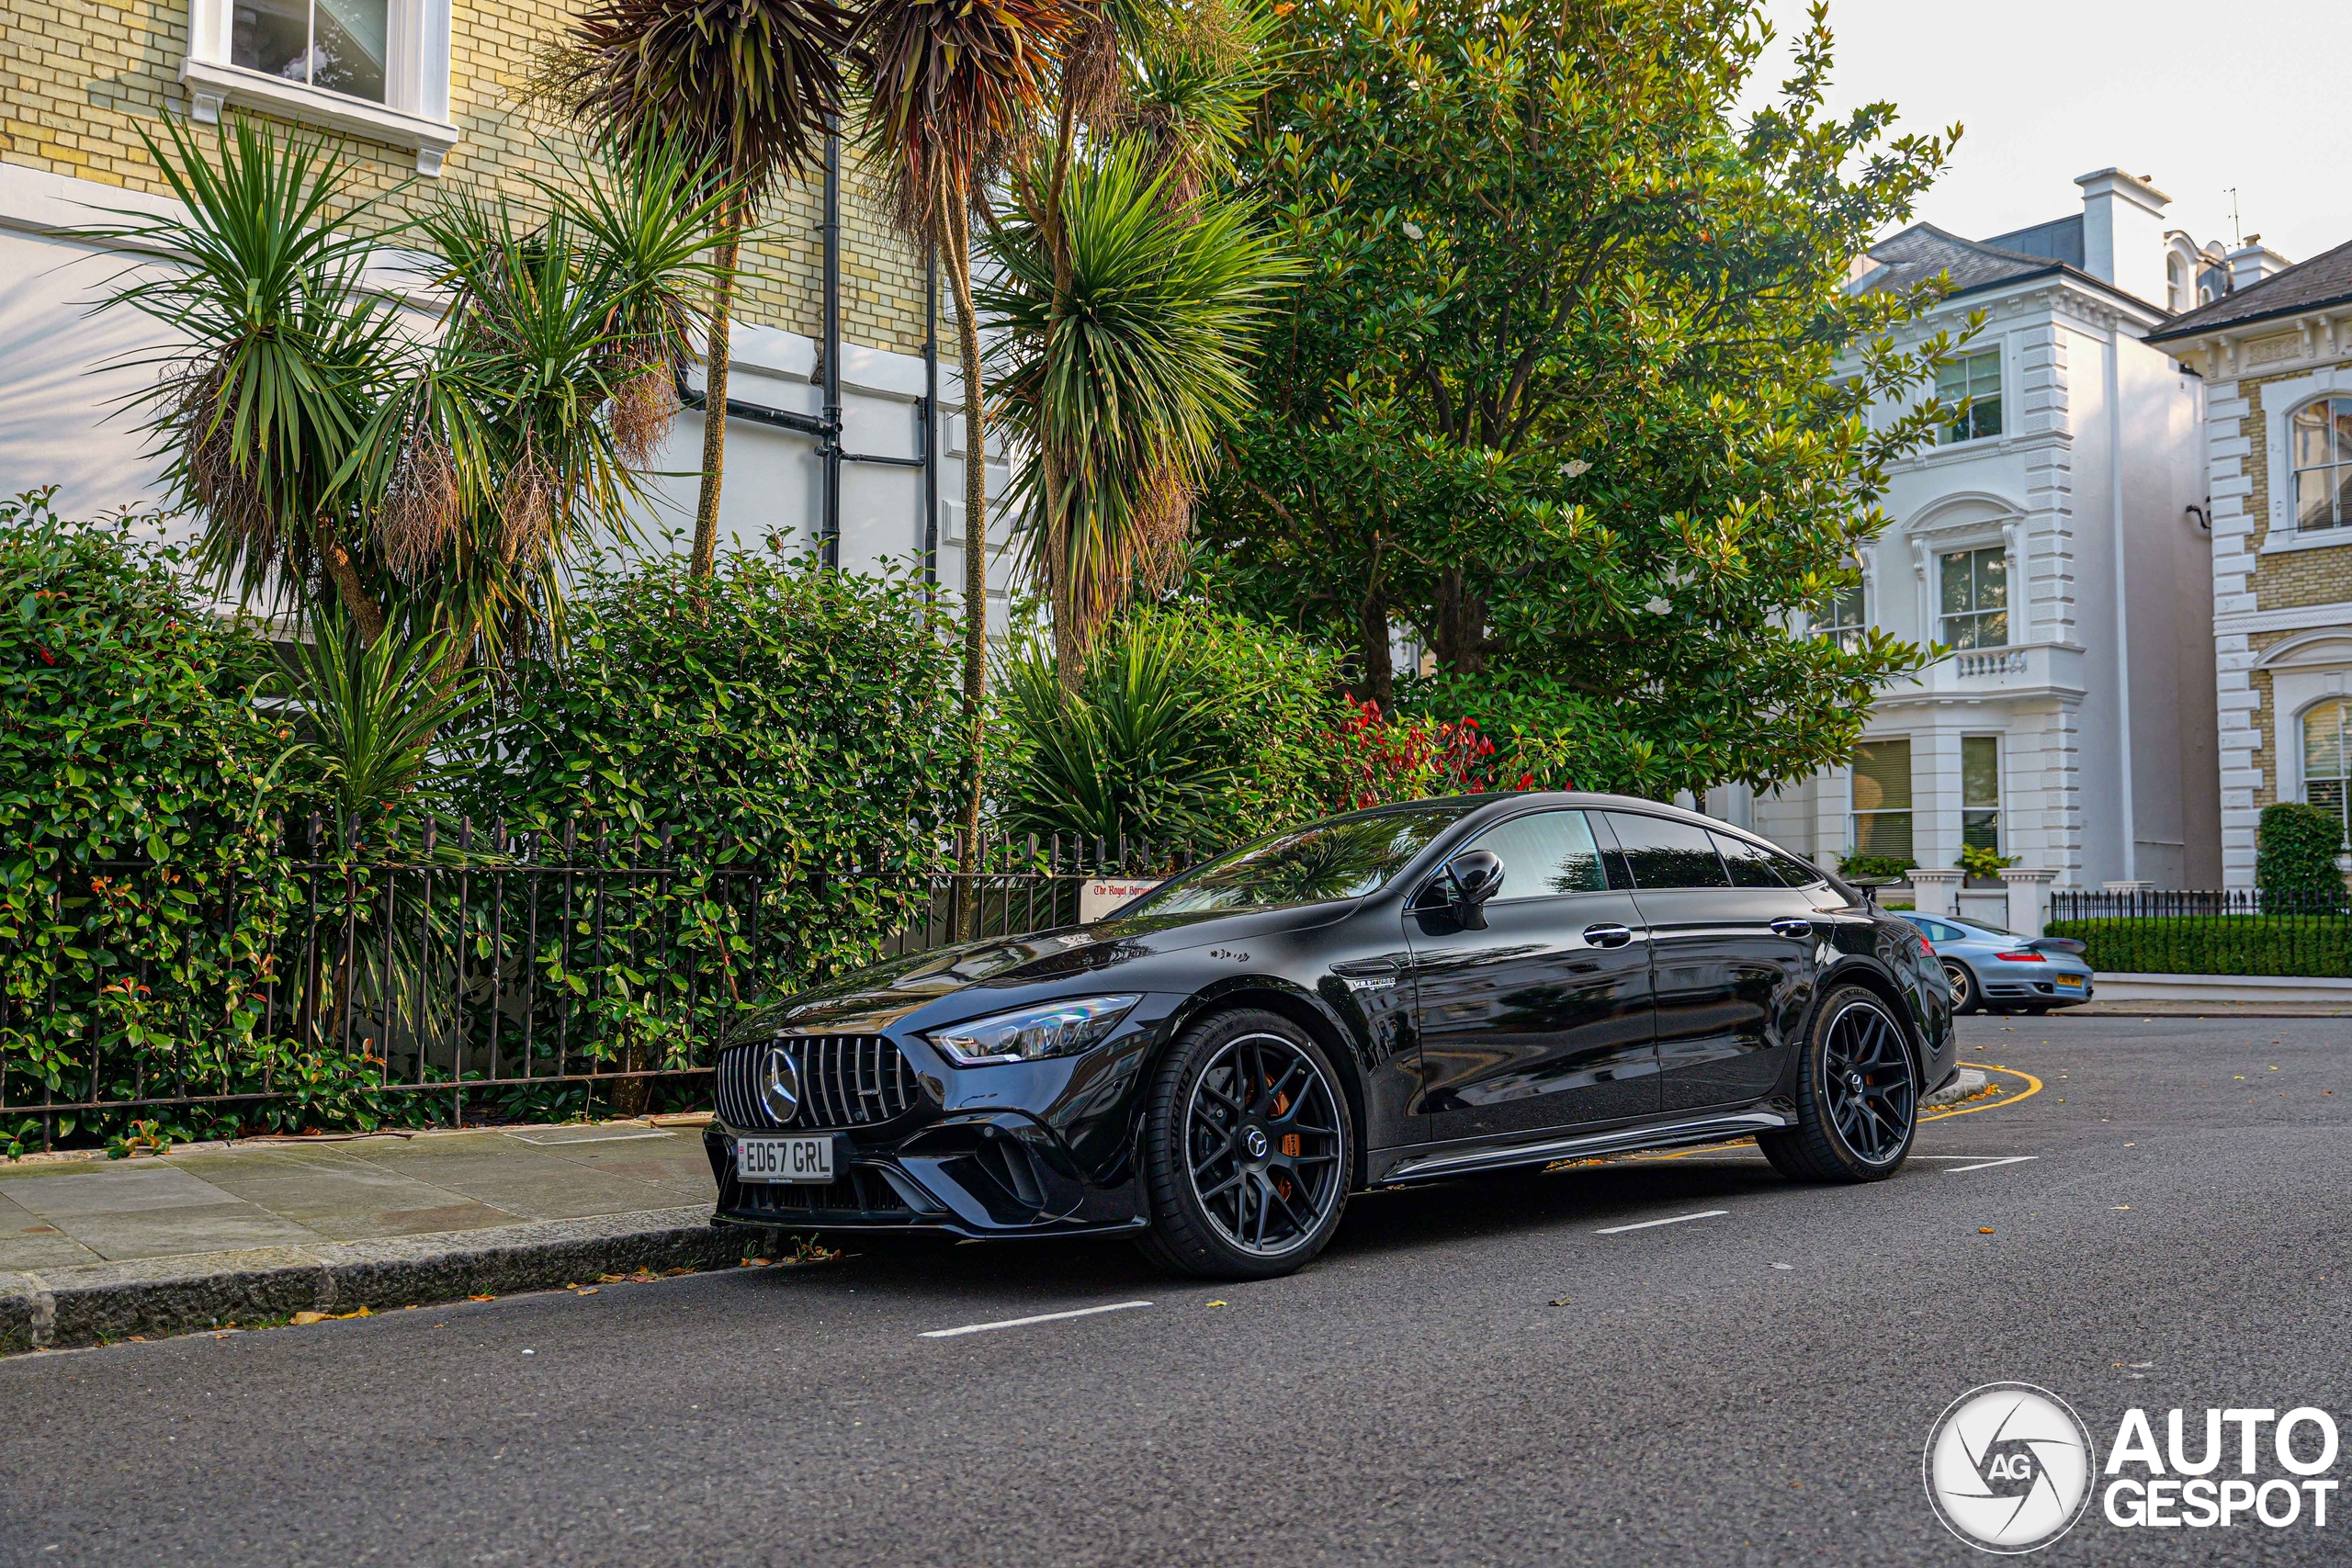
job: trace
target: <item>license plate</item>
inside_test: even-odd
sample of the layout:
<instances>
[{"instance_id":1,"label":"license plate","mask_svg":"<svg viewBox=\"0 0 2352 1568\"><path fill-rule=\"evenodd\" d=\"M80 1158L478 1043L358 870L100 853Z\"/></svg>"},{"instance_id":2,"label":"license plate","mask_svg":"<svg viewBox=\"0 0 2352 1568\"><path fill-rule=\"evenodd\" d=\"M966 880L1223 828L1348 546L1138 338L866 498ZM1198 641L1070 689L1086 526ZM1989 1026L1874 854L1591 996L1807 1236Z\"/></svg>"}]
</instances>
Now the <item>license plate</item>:
<instances>
[{"instance_id":1,"label":"license plate","mask_svg":"<svg viewBox=\"0 0 2352 1568\"><path fill-rule=\"evenodd\" d=\"M2084 983L2083 976L2061 974L2052 976L2052 980L2055 985L2062 987L2080 989Z\"/></svg>"},{"instance_id":2,"label":"license plate","mask_svg":"<svg viewBox=\"0 0 2352 1568\"><path fill-rule=\"evenodd\" d=\"M829 1183L835 1179L835 1140L831 1135L740 1138L736 1145L736 1168L739 1180L745 1183Z\"/></svg>"}]
</instances>

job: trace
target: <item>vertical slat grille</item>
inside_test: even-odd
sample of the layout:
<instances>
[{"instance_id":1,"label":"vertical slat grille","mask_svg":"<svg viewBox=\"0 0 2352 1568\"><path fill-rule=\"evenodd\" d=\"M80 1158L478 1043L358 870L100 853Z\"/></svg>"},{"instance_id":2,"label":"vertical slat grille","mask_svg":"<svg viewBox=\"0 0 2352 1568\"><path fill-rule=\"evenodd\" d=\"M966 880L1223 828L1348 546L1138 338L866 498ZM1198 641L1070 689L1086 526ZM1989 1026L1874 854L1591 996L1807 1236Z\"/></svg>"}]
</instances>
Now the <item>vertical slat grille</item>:
<instances>
[{"instance_id":1,"label":"vertical slat grille","mask_svg":"<svg viewBox=\"0 0 2352 1568\"><path fill-rule=\"evenodd\" d=\"M738 1047L722 1054L714 1076L716 1108L721 1121L730 1127L833 1129L876 1124L906 1113L919 1102L920 1088L914 1069L894 1043L879 1035L798 1036ZM768 1049L783 1043L799 1066L801 1110L795 1121L783 1124L769 1113L760 1092Z\"/></svg>"}]
</instances>

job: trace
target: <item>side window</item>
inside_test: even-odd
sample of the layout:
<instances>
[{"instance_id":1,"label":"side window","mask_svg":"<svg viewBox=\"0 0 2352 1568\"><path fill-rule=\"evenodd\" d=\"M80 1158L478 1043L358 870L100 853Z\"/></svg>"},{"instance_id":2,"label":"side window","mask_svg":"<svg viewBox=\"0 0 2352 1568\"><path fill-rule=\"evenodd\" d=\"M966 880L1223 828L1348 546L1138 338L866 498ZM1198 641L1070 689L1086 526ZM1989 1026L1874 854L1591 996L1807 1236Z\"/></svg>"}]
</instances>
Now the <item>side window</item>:
<instances>
[{"instance_id":1,"label":"side window","mask_svg":"<svg viewBox=\"0 0 2352 1568\"><path fill-rule=\"evenodd\" d=\"M1636 889L1728 887L1731 881L1711 835L1702 828L1640 814L1606 813Z\"/></svg>"},{"instance_id":2,"label":"side window","mask_svg":"<svg viewBox=\"0 0 2352 1568\"><path fill-rule=\"evenodd\" d=\"M1958 940L1961 934L1957 930L1934 919L1911 915L1905 917L1932 942L1943 942Z\"/></svg>"},{"instance_id":3,"label":"side window","mask_svg":"<svg viewBox=\"0 0 2352 1568\"><path fill-rule=\"evenodd\" d=\"M1784 885L1774 870L1770 852L1761 846L1728 834L1710 832L1710 836L1728 868L1732 885L1740 887L1779 889Z\"/></svg>"},{"instance_id":4,"label":"side window","mask_svg":"<svg viewBox=\"0 0 2352 1568\"><path fill-rule=\"evenodd\" d=\"M1488 851L1500 858L1506 873L1498 898L1498 902L1606 889L1600 852L1584 812L1556 809L1512 818L1481 834L1470 847Z\"/></svg>"},{"instance_id":5,"label":"side window","mask_svg":"<svg viewBox=\"0 0 2352 1568\"><path fill-rule=\"evenodd\" d=\"M1792 887L1805 888L1826 886L1827 878L1820 869L1799 858L1781 851L1770 851L1770 856L1782 881Z\"/></svg>"}]
</instances>

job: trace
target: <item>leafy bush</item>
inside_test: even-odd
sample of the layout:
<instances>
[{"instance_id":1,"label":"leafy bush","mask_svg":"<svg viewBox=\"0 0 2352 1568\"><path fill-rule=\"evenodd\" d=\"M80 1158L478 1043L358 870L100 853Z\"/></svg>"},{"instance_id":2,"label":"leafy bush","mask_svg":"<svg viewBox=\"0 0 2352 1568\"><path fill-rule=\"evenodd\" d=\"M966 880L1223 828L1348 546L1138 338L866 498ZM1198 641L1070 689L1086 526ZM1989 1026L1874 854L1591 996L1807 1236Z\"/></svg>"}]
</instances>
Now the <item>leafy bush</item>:
<instances>
[{"instance_id":1,"label":"leafy bush","mask_svg":"<svg viewBox=\"0 0 2352 1568\"><path fill-rule=\"evenodd\" d=\"M2004 857L1995 849L1985 846L1963 846L1954 863L1963 869L1969 875L1990 880L1998 878L2003 870L2019 863L2020 857L2013 856Z\"/></svg>"},{"instance_id":2,"label":"leafy bush","mask_svg":"<svg viewBox=\"0 0 2352 1568\"><path fill-rule=\"evenodd\" d=\"M1920 863L1914 858L1887 855L1848 855L1839 857L1838 874L1845 878L1875 881L1895 881L1903 879L1907 872Z\"/></svg>"},{"instance_id":3,"label":"leafy bush","mask_svg":"<svg viewBox=\"0 0 2352 1568\"><path fill-rule=\"evenodd\" d=\"M1083 666L1079 693L1064 702L1049 650L1034 647L1008 666L1001 701L1002 757L999 787L1004 825L1012 832L1134 839L1218 849L1319 814L1330 790L1332 736L1339 721L1336 654L1280 630L1238 616L1190 607L1134 611L1097 641Z\"/></svg>"},{"instance_id":4,"label":"leafy bush","mask_svg":"<svg viewBox=\"0 0 2352 1568\"><path fill-rule=\"evenodd\" d=\"M2352 978L2352 921L2341 916L2294 914L2101 918L2052 921L2047 934L2074 938L2086 942L2086 959L2097 971Z\"/></svg>"},{"instance_id":5,"label":"leafy bush","mask_svg":"<svg viewBox=\"0 0 2352 1568\"><path fill-rule=\"evenodd\" d=\"M1334 811L1354 810L1401 800L1486 792L1498 786L1496 743L1483 732L1475 717L1441 721L1417 715L1389 717L1373 701L1360 702L1344 697L1345 714L1335 733L1329 807ZM1512 788L1532 788L1533 775L1521 773Z\"/></svg>"},{"instance_id":6,"label":"leafy bush","mask_svg":"<svg viewBox=\"0 0 2352 1568\"><path fill-rule=\"evenodd\" d=\"M2263 808L2257 826L2256 886L2265 893L2341 896L2346 892L2346 879L2335 862L2344 844L2344 826L2334 813L2301 803L2278 803Z\"/></svg>"},{"instance_id":7,"label":"leafy bush","mask_svg":"<svg viewBox=\"0 0 2352 1568\"><path fill-rule=\"evenodd\" d=\"M187 594L178 551L141 540L153 520L77 523L57 518L44 491L0 502L0 1078L7 1103L253 1092L266 1079L349 1116L368 1117L365 1068L257 1032L272 942L289 914L296 890L276 818L306 807L287 764L299 759L291 733L254 704L273 666L267 646L243 624L220 619ZM56 1133L122 1139L138 1110L56 1112ZM234 1104L187 1110L165 1130L233 1129L244 1112ZM17 1114L0 1123L0 1153L20 1153L40 1122Z\"/></svg>"},{"instance_id":8,"label":"leafy bush","mask_svg":"<svg viewBox=\"0 0 2352 1568\"><path fill-rule=\"evenodd\" d=\"M669 897L702 917L693 937L722 960L741 999L868 962L928 895L927 874L938 865L958 774L955 656L918 583L823 570L815 561L736 552L721 558L716 578L695 581L683 557L592 565L575 581L566 658L521 665L495 728L493 750L458 797L480 827L559 829L570 823L629 854L639 836L648 856L666 832L677 868ZM685 982L686 964L639 968L619 959L620 973L548 977L616 998L617 1028L644 1027ZM709 885L718 869L751 863L762 871L760 951ZM854 867L894 872L882 885L834 874ZM683 1033L667 1028L664 1049L683 1043Z\"/></svg>"}]
</instances>

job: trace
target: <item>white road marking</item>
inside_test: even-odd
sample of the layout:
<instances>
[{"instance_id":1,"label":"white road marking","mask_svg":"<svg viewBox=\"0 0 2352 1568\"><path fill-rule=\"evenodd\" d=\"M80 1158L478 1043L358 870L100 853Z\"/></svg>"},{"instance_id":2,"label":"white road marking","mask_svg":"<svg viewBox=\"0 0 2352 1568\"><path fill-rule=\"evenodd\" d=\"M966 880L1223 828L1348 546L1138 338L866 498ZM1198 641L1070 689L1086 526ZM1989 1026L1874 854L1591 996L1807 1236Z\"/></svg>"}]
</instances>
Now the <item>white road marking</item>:
<instances>
[{"instance_id":1,"label":"white road marking","mask_svg":"<svg viewBox=\"0 0 2352 1568\"><path fill-rule=\"evenodd\" d=\"M1979 1163L1950 1168L1946 1174L1959 1174L2003 1166L2037 1160L2039 1156L2009 1156L1985 1159Z\"/></svg>"},{"instance_id":2,"label":"white road marking","mask_svg":"<svg viewBox=\"0 0 2352 1568\"><path fill-rule=\"evenodd\" d=\"M1717 1210L1702 1212L1599 1229L1596 1234L1611 1235L1714 1217L1728 1216L1729 1211Z\"/></svg>"},{"instance_id":3,"label":"white road marking","mask_svg":"<svg viewBox=\"0 0 2352 1568\"><path fill-rule=\"evenodd\" d=\"M1155 1303L1147 1300L1136 1300L1086 1308L966 1325L921 1333L921 1337L942 1338L1012 1328L1054 1321L1070 1319L1130 1309L1150 1307Z\"/></svg>"}]
</instances>

